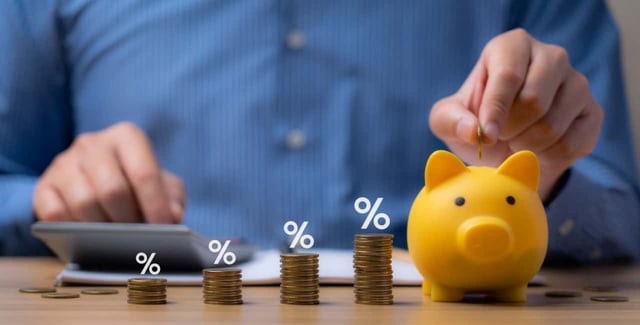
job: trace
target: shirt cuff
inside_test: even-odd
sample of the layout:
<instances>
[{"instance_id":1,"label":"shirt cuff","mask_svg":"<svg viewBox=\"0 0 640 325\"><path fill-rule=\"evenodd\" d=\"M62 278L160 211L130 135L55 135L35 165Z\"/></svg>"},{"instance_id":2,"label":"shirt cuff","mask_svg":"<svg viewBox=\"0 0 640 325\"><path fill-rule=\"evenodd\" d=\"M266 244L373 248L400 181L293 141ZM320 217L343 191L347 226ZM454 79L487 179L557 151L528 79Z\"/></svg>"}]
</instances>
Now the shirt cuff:
<instances>
[{"instance_id":1,"label":"shirt cuff","mask_svg":"<svg viewBox=\"0 0 640 325\"><path fill-rule=\"evenodd\" d=\"M549 230L549 244L546 264L576 264L618 262L628 261L638 257L638 237L640 208L637 195L632 186L612 173L602 168L588 172L573 168L566 180L564 185L547 207L547 214ZM606 184L595 179L590 175L597 175L607 180Z\"/></svg>"},{"instance_id":2,"label":"shirt cuff","mask_svg":"<svg viewBox=\"0 0 640 325\"><path fill-rule=\"evenodd\" d=\"M39 256L46 255L50 257L51 253L42 242L31 235L31 227L35 220L35 216L33 212L32 203L33 192L37 181L37 177L23 176L9 176L5 175L0 177L0 255L11 256Z\"/></svg>"}]
</instances>

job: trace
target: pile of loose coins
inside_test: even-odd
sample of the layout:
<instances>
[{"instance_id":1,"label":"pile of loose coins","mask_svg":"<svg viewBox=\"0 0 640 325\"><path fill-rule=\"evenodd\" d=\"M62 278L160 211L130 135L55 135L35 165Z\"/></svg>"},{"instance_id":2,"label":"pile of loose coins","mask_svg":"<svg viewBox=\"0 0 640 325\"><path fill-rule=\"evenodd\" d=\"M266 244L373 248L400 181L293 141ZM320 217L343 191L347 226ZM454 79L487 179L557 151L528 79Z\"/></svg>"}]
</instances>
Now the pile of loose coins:
<instances>
[{"instance_id":1,"label":"pile of loose coins","mask_svg":"<svg viewBox=\"0 0 640 325\"><path fill-rule=\"evenodd\" d=\"M611 286L595 286L587 286L582 290L589 292L599 293L599 295L590 296L590 300L597 302L628 302L629 298L625 296L612 295L606 294L608 293L615 292L619 290L615 287ZM553 290L545 292L545 297L556 298L574 298L581 297L584 295L578 291Z\"/></svg>"},{"instance_id":2,"label":"pile of loose coins","mask_svg":"<svg viewBox=\"0 0 640 325\"><path fill-rule=\"evenodd\" d=\"M243 304L242 295L242 274L240 269L205 269L203 272L203 295L204 303L209 304L234 305Z\"/></svg>"},{"instance_id":3,"label":"pile of loose coins","mask_svg":"<svg viewBox=\"0 0 640 325\"><path fill-rule=\"evenodd\" d=\"M42 298L59 299L70 299L79 298L80 294L72 292L58 292L56 288L42 287L29 287L25 288L20 288L19 292L23 293L40 294ZM117 294L120 292L116 289L108 288L90 288L81 290L81 293L87 295L106 295Z\"/></svg>"},{"instance_id":4,"label":"pile of loose coins","mask_svg":"<svg viewBox=\"0 0 640 325\"><path fill-rule=\"evenodd\" d=\"M128 298L127 302L131 304L143 304L147 305L158 304L166 304L167 302L166 288L168 280L160 278L133 278L128 280Z\"/></svg>"},{"instance_id":5,"label":"pile of loose coins","mask_svg":"<svg viewBox=\"0 0 640 325\"><path fill-rule=\"evenodd\" d=\"M354 242L354 252L353 265L355 272L354 286L355 302L361 304L369 304L384 305L393 304L393 298L392 289L393 283L392 256L393 234L356 234Z\"/></svg>"},{"instance_id":6,"label":"pile of loose coins","mask_svg":"<svg viewBox=\"0 0 640 325\"><path fill-rule=\"evenodd\" d=\"M281 303L285 304L308 305L319 304L319 265L318 254L283 254L280 256L281 266Z\"/></svg>"}]
</instances>

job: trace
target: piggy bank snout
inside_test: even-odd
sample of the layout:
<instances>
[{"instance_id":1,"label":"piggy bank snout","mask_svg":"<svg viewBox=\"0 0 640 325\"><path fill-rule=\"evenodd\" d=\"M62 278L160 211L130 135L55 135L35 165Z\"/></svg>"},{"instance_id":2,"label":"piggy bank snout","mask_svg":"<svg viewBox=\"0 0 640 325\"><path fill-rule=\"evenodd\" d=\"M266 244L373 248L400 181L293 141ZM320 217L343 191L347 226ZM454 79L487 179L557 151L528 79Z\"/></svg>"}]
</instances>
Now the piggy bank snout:
<instances>
[{"instance_id":1,"label":"piggy bank snout","mask_svg":"<svg viewBox=\"0 0 640 325\"><path fill-rule=\"evenodd\" d=\"M512 251L514 242L512 229L505 221L499 218L488 216L476 216L465 221L457 228L457 245L460 252L466 257L477 262L491 262L503 258Z\"/></svg>"}]
</instances>

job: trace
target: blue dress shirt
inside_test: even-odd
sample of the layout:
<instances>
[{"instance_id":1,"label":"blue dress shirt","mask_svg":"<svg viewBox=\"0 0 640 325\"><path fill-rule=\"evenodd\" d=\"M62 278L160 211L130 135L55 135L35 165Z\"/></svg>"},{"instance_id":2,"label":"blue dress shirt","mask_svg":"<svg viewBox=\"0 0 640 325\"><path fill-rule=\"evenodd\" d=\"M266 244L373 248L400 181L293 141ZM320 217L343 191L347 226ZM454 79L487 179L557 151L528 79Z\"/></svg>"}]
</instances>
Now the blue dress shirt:
<instances>
[{"instance_id":1,"label":"blue dress shirt","mask_svg":"<svg viewBox=\"0 0 640 325\"><path fill-rule=\"evenodd\" d=\"M431 134L428 125L429 108L438 100L457 91L491 37L520 26L539 40L565 46L575 67L589 78L591 90L607 112L603 131L594 153L576 163L566 183L548 207L550 239L549 258L604 261L640 256L640 202L620 66L618 30L602 1L390 1L160 0L154 1L0 0L0 253L5 254L42 254L43 248L31 235L33 185L55 156L69 146L77 134L103 129L121 121L131 121L147 132L163 166L184 179L188 195L185 224L207 236L240 236L265 247L279 246L287 240L282 227L287 220L310 221L306 232L314 236L317 247L350 247L364 219L352 206L357 197L384 198L379 210L390 215L396 246L406 246L405 226L410 205L423 183L424 163L431 152L446 146Z\"/></svg>"}]
</instances>

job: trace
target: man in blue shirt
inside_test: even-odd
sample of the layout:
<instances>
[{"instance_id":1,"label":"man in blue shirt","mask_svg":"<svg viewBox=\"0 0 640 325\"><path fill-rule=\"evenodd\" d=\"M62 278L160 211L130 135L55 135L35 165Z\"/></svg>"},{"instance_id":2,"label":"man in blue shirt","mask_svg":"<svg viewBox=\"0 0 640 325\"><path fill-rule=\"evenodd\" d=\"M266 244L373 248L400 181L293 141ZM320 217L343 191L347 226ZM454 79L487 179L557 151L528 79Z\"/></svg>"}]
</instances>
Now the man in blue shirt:
<instances>
[{"instance_id":1,"label":"man in blue shirt","mask_svg":"<svg viewBox=\"0 0 640 325\"><path fill-rule=\"evenodd\" d=\"M0 218L0 242L2 254L41 254L44 248L28 234L33 220L124 221L160 223L183 222L206 236L241 236L264 247L280 245L286 238L281 227L287 220L310 221L307 229L319 247L349 247L364 218L354 212L353 203L357 197L385 198L379 209L392 216L389 231L396 233L396 245L405 246L406 216L416 193L422 187L424 164L432 150L447 148L471 164L497 165L516 150L531 149L540 157L542 173L539 193L547 205L550 236L549 257L584 262L635 258L640 254L640 202L620 67L617 28L602 1L241 1L55 1L15 0L0 2ZM485 132L484 160L478 161L475 152L478 123Z\"/></svg>"}]
</instances>

